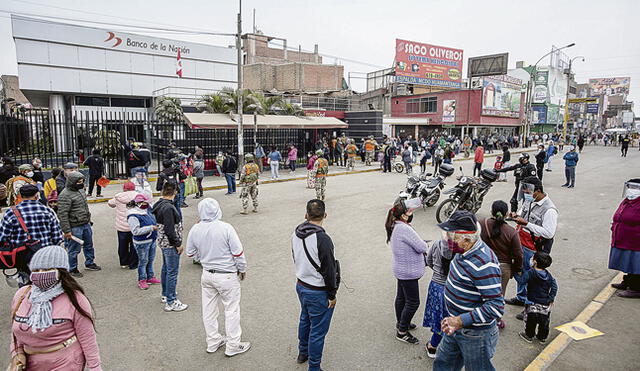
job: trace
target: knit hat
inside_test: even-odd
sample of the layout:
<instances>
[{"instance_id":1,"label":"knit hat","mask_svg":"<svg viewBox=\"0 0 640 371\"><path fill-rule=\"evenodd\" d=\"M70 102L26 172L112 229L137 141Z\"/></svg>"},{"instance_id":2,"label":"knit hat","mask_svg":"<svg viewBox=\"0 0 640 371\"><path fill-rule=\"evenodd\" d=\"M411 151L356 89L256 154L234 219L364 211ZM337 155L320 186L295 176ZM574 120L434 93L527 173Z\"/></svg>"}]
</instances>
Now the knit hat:
<instances>
[{"instance_id":1,"label":"knit hat","mask_svg":"<svg viewBox=\"0 0 640 371\"><path fill-rule=\"evenodd\" d=\"M60 246L56 245L51 245L39 249L33 256L29 265L30 270L33 271L40 269L47 269L60 268L69 271L69 264L67 252Z\"/></svg>"},{"instance_id":2,"label":"knit hat","mask_svg":"<svg viewBox=\"0 0 640 371\"><path fill-rule=\"evenodd\" d=\"M77 169L78 167L78 165L72 162L67 162L69 163L64 164L63 168L66 169Z\"/></svg>"},{"instance_id":3,"label":"knit hat","mask_svg":"<svg viewBox=\"0 0 640 371\"><path fill-rule=\"evenodd\" d=\"M131 191L135 190L135 184L133 182L129 181L128 181L123 184L123 191Z\"/></svg>"}]
</instances>

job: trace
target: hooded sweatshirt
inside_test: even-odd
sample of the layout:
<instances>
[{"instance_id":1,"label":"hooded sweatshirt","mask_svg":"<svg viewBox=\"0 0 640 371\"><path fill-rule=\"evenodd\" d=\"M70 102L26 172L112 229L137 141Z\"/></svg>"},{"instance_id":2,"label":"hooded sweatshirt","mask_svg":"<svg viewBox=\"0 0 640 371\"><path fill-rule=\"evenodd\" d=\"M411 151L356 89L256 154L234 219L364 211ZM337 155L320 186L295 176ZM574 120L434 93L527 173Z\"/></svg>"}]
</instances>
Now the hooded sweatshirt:
<instances>
[{"instance_id":1,"label":"hooded sweatshirt","mask_svg":"<svg viewBox=\"0 0 640 371\"><path fill-rule=\"evenodd\" d=\"M71 185L75 185L79 180L84 179L84 175L79 172L72 172L67 177L64 190L59 194L58 203L58 216L63 233L71 232L71 228L81 226L90 223L91 219L91 215L89 209L85 194L83 190L77 190Z\"/></svg>"},{"instance_id":2,"label":"hooded sweatshirt","mask_svg":"<svg viewBox=\"0 0 640 371\"><path fill-rule=\"evenodd\" d=\"M550 273L545 269L541 270L535 269L530 269L525 274L523 278L527 284L527 299L536 304L548 305L552 302L554 302L558 287L556 281Z\"/></svg>"},{"instance_id":3,"label":"hooded sweatshirt","mask_svg":"<svg viewBox=\"0 0 640 371\"><path fill-rule=\"evenodd\" d=\"M130 232L130 228L127 219L127 209L126 205L135 198L138 192L134 191L124 191L126 192L117 193L114 198L109 200L108 203L109 206L116 209L115 226L116 230L120 232Z\"/></svg>"},{"instance_id":4,"label":"hooded sweatshirt","mask_svg":"<svg viewBox=\"0 0 640 371\"><path fill-rule=\"evenodd\" d=\"M157 242L159 247L163 249L179 247L182 243L182 220L175 207L172 200L162 198L153 205L152 212L156 219L158 227L158 237Z\"/></svg>"},{"instance_id":5,"label":"hooded sweatshirt","mask_svg":"<svg viewBox=\"0 0 640 371\"><path fill-rule=\"evenodd\" d=\"M197 257L204 270L208 271L213 270L219 272L246 272L247 265L242 244L233 226L225 222L221 221L222 216L222 212L217 201L211 198L206 198L198 203L198 210L200 217L200 221L191 228L187 239L186 252L189 257Z\"/></svg>"},{"instance_id":6,"label":"hooded sweatshirt","mask_svg":"<svg viewBox=\"0 0 640 371\"><path fill-rule=\"evenodd\" d=\"M329 300L335 299L337 291L337 280L336 261L334 255L334 247L332 241L323 228L307 221L298 226L292 236L292 251L298 283L310 289L327 291ZM319 268L318 271L310 261L310 257ZM309 256L305 252L303 240L304 239Z\"/></svg>"},{"instance_id":7,"label":"hooded sweatshirt","mask_svg":"<svg viewBox=\"0 0 640 371\"><path fill-rule=\"evenodd\" d=\"M156 221L150 209L143 210L139 207L135 207L127 211L127 220L133 236L133 243L138 245L147 244L154 242L157 236L157 232L153 229L156 225Z\"/></svg>"}]
</instances>

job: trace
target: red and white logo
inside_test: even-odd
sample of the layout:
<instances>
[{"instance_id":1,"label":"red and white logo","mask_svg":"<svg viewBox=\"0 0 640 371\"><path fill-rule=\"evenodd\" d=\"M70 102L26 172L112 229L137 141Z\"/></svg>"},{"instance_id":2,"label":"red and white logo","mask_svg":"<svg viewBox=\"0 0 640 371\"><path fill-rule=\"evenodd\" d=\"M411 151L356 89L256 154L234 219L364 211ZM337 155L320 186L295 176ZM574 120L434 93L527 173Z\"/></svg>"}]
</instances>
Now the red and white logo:
<instances>
[{"instance_id":1,"label":"red and white logo","mask_svg":"<svg viewBox=\"0 0 640 371\"><path fill-rule=\"evenodd\" d=\"M108 38L103 42L108 42L112 40L115 40L115 43L110 47L112 47L114 48L118 46L122 43L122 39L116 36L114 32L108 32Z\"/></svg>"},{"instance_id":2,"label":"red and white logo","mask_svg":"<svg viewBox=\"0 0 640 371\"><path fill-rule=\"evenodd\" d=\"M179 47L177 52L176 69L176 73L181 79L182 77L182 67L181 52Z\"/></svg>"}]
</instances>

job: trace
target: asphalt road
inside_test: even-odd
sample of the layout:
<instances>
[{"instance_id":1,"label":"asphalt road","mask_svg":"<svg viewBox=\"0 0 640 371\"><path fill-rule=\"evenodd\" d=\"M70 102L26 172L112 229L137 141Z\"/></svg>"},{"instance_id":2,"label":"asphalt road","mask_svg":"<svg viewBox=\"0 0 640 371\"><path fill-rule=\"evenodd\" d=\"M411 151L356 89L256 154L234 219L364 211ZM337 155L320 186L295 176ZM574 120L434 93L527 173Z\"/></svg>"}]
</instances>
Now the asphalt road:
<instances>
[{"instance_id":1,"label":"asphalt road","mask_svg":"<svg viewBox=\"0 0 640 371\"><path fill-rule=\"evenodd\" d=\"M223 210L223 219L235 226L245 247L249 266L247 278L243 283L242 316L243 340L252 341L252 349L245 354L228 359L221 353L207 354L201 317L199 268L183 255L178 285L179 299L191 306L183 313L164 313L160 301L160 287L141 292L137 287L135 271L121 270L118 265L116 232L113 227L114 212L105 204L92 205L97 261L104 269L100 272L86 272L81 281L96 311L98 337L104 370L258 370L305 369L295 364L297 345L296 332L299 306L295 291L295 279L290 247L290 237L296 225L303 221L306 202L315 196L314 191L305 189L305 180L260 186L260 213L240 216L240 200L235 196L225 196L223 190L206 192L205 196L219 199ZM401 174L383 174L375 172L328 178L326 229L333 239L342 266L344 286L338 291L338 303L324 350L323 368L329 370L421 370L430 368L431 362L424 354L423 345L430 335L428 329L420 328L413 333L422 341L418 347L395 341L393 304L396 283L391 271L391 253L385 242L384 221L388 209L407 179ZM553 326L569 322L615 274L607 269L610 219L621 200L622 183L629 178L640 175L640 155L635 148L622 160L616 148L587 147L581 156L575 189L560 188L564 181L563 166L557 156L553 172L544 173L545 189L560 211L558 230L552 252L554 263L550 269L558 281L559 291L551 321ZM520 308L507 307L506 317L507 327L501 334L494 362L498 370L521 370L544 348L537 343L527 344L516 335L523 325L514 318ZM439 238L434 208L416 212L413 224L424 240ZM487 216L493 199L508 200L513 192L513 176L509 174L509 183L496 183L478 216ZM429 269L421 280L422 304L413 322L421 325L426 293L431 273ZM8 315L0 317L0 349L8 349L9 328ZM197 221L196 200L188 200L190 207L183 209L187 230ZM13 290L2 284L0 288L0 307L8 314ZM0 364L5 364L9 355L4 350L0 355ZM621 357L617 354L592 354L593 357ZM510 297L515 292L515 284L512 280L508 290ZM471 173L472 163L462 163L467 173ZM154 267L160 272L161 258L159 254ZM447 189L457 182L452 176L448 181ZM493 166L493 159L488 159L487 166ZM551 338L558 333L552 329Z\"/></svg>"}]
</instances>

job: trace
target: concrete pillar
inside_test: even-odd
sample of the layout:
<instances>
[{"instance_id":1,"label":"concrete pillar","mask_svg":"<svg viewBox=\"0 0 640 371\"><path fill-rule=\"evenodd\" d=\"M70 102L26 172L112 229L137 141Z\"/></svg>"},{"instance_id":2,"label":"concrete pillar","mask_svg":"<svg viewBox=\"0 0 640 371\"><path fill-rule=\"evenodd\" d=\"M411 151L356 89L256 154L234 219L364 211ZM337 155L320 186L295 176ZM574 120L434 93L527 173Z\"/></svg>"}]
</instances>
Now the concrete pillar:
<instances>
[{"instance_id":1,"label":"concrete pillar","mask_svg":"<svg viewBox=\"0 0 640 371\"><path fill-rule=\"evenodd\" d=\"M283 40L283 58L285 61L288 60L288 54L287 43L287 39Z\"/></svg>"},{"instance_id":2,"label":"concrete pillar","mask_svg":"<svg viewBox=\"0 0 640 371\"><path fill-rule=\"evenodd\" d=\"M314 47L314 63L319 63L318 45L319 44L315 44Z\"/></svg>"},{"instance_id":3,"label":"concrete pillar","mask_svg":"<svg viewBox=\"0 0 640 371\"><path fill-rule=\"evenodd\" d=\"M69 127L66 123L66 106L64 96L56 94L51 94L49 97L49 117L51 125L56 125L55 129L51 130L53 137L54 150L57 152L63 152L73 148L68 141L69 139Z\"/></svg>"}]
</instances>

